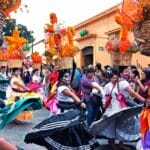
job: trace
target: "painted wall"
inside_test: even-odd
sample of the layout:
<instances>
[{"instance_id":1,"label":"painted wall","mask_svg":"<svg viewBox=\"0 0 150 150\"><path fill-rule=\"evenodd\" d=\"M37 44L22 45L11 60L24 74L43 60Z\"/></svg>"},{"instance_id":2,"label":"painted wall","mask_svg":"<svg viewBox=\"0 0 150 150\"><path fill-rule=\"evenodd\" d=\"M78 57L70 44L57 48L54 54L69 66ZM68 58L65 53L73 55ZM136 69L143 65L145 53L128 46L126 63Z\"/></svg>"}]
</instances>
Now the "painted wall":
<instances>
[{"instance_id":1,"label":"painted wall","mask_svg":"<svg viewBox=\"0 0 150 150\"><path fill-rule=\"evenodd\" d=\"M114 21L114 17L116 13L116 9L113 8L113 10L108 10L108 11L112 12L107 14L107 13L103 16L99 17L99 15L97 15L97 18L99 18L94 20L96 21L89 22L91 21L86 21L81 23L81 27L79 23L75 28L76 31L75 40L77 39L77 42L78 45L80 50L77 54L75 58L77 63L77 66L80 67L82 66L82 59L83 61L82 53L82 49L87 46L93 46L93 52L94 56L93 64L97 63L95 62L99 62L103 65L102 66L106 65L111 64L110 59L110 57L106 49L105 50L105 45L107 41L107 39L103 39L108 37L108 35L106 33L114 30L119 28L120 26ZM150 57L146 56L140 55L140 53L135 53L137 54L133 54L132 60L132 64L137 65L137 63L141 64L143 66L147 66L148 63L150 63ZM80 37L80 31L84 29L87 30L89 34L96 34L96 39L95 37L83 38ZM132 32L129 36L131 38L129 39L134 39ZM103 47L103 51L101 51L100 52L99 47ZM78 40L80 38L82 39ZM100 38L103 37L105 38Z\"/></svg>"}]
</instances>

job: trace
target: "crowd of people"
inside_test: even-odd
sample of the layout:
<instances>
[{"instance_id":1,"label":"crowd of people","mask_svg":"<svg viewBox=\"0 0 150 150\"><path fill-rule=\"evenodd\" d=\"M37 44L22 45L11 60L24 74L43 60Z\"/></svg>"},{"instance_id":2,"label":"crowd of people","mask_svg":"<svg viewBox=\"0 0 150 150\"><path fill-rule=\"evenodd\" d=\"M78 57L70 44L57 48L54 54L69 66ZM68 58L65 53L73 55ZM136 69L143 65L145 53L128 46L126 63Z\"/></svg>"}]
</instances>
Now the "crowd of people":
<instances>
[{"instance_id":1,"label":"crowd of people","mask_svg":"<svg viewBox=\"0 0 150 150\"><path fill-rule=\"evenodd\" d=\"M108 117L113 114L120 111L125 108L130 107L138 106L143 104L149 108L150 94L150 65L146 66L142 68L138 68L132 65L130 66L121 66L113 67L109 65L102 67L100 63L95 64L97 65L90 65L86 68L82 67L81 69L74 67L73 69L69 69L59 70L59 67L54 65L46 66L41 69L34 69L30 68L24 72L19 68L14 68L8 71L6 67L1 67L0 72L0 78L6 79L10 81L10 85L8 86L7 91L6 99L9 99L13 96L15 96L15 100L19 100L20 94L27 92L35 92L40 93L43 104L51 113L51 115L65 112L68 110L78 107L82 109L86 109L87 113L86 118L86 123L89 128L91 127L93 122ZM23 121L32 120L32 111L26 110L17 115L13 122L17 124ZM115 136L109 135L107 136L110 145L115 149ZM147 141L143 138L141 143L143 146L143 150L150 146ZM5 139L0 139L0 143L1 142L8 147L1 150L7 150L10 144L3 140ZM0 107L4 108L6 104L2 101L0 103ZM146 132L147 137L150 136L150 132L148 128L145 132ZM111 130L114 128L115 124L111 122ZM56 109L54 112L53 107L55 105ZM14 145L11 150L15 149ZM53 101L51 105L48 104ZM119 142L122 144L122 141Z\"/></svg>"}]
</instances>

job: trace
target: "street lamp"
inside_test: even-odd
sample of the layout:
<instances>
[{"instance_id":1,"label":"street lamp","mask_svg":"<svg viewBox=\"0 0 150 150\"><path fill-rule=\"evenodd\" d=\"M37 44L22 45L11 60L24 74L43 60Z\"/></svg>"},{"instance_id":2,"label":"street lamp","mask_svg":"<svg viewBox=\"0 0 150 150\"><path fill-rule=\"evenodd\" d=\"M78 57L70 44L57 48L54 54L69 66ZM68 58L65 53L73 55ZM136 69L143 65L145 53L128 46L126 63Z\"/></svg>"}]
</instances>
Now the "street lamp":
<instances>
[{"instance_id":1,"label":"street lamp","mask_svg":"<svg viewBox=\"0 0 150 150\"><path fill-rule=\"evenodd\" d=\"M33 37L32 40L32 44L31 42L32 46L31 44L32 51L32 55L33 53Z\"/></svg>"},{"instance_id":2,"label":"street lamp","mask_svg":"<svg viewBox=\"0 0 150 150\"><path fill-rule=\"evenodd\" d=\"M31 31L30 30L31 38L31 51L33 54L33 49L34 43L33 45L34 40L33 33L35 32Z\"/></svg>"}]
</instances>

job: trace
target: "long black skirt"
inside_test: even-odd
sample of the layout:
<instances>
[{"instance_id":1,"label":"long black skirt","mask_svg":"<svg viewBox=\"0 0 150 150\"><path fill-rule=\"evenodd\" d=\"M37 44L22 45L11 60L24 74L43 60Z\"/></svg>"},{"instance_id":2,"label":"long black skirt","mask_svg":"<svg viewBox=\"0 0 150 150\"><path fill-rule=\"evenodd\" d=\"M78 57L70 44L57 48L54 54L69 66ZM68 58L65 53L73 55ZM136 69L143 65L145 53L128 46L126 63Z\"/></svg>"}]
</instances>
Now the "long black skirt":
<instances>
[{"instance_id":1,"label":"long black skirt","mask_svg":"<svg viewBox=\"0 0 150 150\"><path fill-rule=\"evenodd\" d=\"M65 113L56 115L44 120L33 128L32 131L25 136L25 142L28 143L34 143L45 147L50 150L92 150L96 147L98 146L98 145L95 139L89 131L84 123L84 119L85 119L84 113L79 110L72 110Z\"/></svg>"},{"instance_id":2,"label":"long black skirt","mask_svg":"<svg viewBox=\"0 0 150 150\"><path fill-rule=\"evenodd\" d=\"M120 111L109 116L101 117L103 118L93 123L91 129L92 134L96 137L100 138L115 139L121 141L127 142L131 142L139 140L141 136L140 133L140 128L139 115L141 111L143 106L134 106L136 107L132 107L123 109Z\"/></svg>"}]
</instances>

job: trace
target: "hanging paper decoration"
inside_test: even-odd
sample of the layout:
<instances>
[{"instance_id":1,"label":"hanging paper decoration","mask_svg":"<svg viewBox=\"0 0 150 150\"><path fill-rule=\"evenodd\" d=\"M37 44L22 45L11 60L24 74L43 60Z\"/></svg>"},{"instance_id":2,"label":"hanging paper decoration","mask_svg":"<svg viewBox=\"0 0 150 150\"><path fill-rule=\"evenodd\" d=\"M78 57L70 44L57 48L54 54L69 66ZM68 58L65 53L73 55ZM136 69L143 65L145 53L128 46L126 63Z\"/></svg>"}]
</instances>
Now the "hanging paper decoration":
<instances>
[{"instance_id":1,"label":"hanging paper decoration","mask_svg":"<svg viewBox=\"0 0 150 150\"><path fill-rule=\"evenodd\" d=\"M50 20L51 24L46 24L44 31L46 35L45 43L47 46L48 47L47 50L50 54L52 56L58 57L57 58L74 56L78 49L74 44L73 38L75 34L75 32L73 28L71 27L69 27L65 28L60 26L62 25L61 23L57 23L57 17L55 13L51 13L50 16Z\"/></svg>"}]
</instances>

